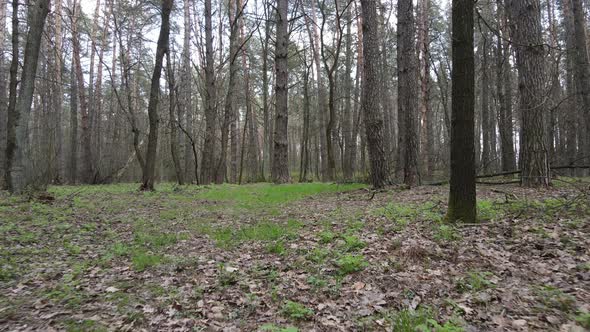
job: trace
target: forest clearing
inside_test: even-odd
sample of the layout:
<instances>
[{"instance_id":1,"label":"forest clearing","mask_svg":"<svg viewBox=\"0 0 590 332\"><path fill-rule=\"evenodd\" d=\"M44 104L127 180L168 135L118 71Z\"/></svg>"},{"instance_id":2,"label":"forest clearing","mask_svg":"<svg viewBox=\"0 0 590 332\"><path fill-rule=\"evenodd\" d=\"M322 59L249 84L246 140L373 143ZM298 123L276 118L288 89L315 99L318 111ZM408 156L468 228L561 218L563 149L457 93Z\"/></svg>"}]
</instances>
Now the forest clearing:
<instances>
[{"instance_id":1,"label":"forest clearing","mask_svg":"<svg viewBox=\"0 0 590 332\"><path fill-rule=\"evenodd\" d=\"M268 331L415 331L419 325L434 331L581 331L590 328L590 246L589 201L578 188L588 185L583 182L540 191L510 186L484 186L478 189L480 224L451 226L443 222L448 187L433 186L372 192L364 185L327 184L187 186L161 184L156 192L138 192L136 184L49 188L52 199L42 196L30 201L5 196L0 199L1 251L0 330L36 330L101 331L105 330Z\"/></svg>"}]
</instances>

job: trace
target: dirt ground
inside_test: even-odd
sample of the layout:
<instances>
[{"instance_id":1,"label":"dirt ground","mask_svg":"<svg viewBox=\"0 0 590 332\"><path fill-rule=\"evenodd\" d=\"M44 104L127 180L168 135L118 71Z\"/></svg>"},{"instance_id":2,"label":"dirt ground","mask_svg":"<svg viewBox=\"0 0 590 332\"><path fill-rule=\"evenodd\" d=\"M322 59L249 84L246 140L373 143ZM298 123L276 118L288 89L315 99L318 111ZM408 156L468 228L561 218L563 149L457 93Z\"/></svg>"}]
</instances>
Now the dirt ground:
<instances>
[{"instance_id":1,"label":"dirt ground","mask_svg":"<svg viewBox=\"0 0 590 332\"><path fill-rule=\"evenodd\" d=\"M99 331L414 331L584 331L590 328L590 208L586 187L560 187L541 192L510 186L487 186L478 188L480 223L454 226L443 223L448 187L420 187L409 190L393 188L375 193L360 186L302 194L296 199L267 199L261 193L272 185L252 186L235 193L230 185L213 195L206 194L209 188L172 187L152 194L119 187L57 189L30 202L4 195L0 200L0 331L42 330ZM233 195L244 195L241 201L231 200Z\"/></svg>"}]
</instances>

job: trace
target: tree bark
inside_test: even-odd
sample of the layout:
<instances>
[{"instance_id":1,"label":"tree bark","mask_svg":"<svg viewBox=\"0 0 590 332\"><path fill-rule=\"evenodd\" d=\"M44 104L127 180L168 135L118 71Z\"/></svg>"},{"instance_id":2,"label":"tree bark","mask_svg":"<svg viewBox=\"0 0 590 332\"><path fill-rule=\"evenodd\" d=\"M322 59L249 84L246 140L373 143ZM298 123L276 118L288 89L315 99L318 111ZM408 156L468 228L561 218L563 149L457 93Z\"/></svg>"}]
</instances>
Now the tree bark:
<instances>
[{"instance_id":1,"label":"tree bark","mask_svg":"<svg viewBox=\"0 0 590 332\"><path fill-rule=\"evenodd\" d=\"M504 10L505 5L505 1L501 0L497 0L497 14L498 20L502 22L503 27L499 30L500 35L497 36L497 67L496 78L499 108L499 118L500 140L501 157L502 171L512 171L516 169L516 162L514 148L512 109L512 98L510 52L509 36L507 24L507 14Z\"/></svg>"},{"instance_id":2,"label":"tree bark","mask_svg":"<svg viewBox=\"0 0 590 332\"><path fill-rule=\"evenodd\" d=\"M574 23L574 32L576 54L575 61L575 78L577 89L577 93L580 97L581 104L580 112L577 119L584 119L584 121L580 121L579 125L583 128L579 131L586 134L581 137L579 144L581 152L580 155L586 157L578 161L582 163L590 159L590 64L586 32L586 21L583 4L580 0L572 0Z\"/></svg>"},{"instance_id":3,"label":"tree bark","mask_svg":"<svg viewBox=\"0 0 590 332\"><path fill-rule=\"evenodd\" d=\"M141 190L146 190L153 191L154 187L157 153L159 122L158 108L160 91L160 82L163 60L164 56L169 50L170 19L170 15L173 5L173 0L162 0L161 15L161 28L157 44L156 55L154 70L152 75L149 102L148 107L149 127L147 151L145 160L146 164L144 169Z\"/></svg>"},{"instance_id":4,"label":"tree bark","mask_svg":"<svg viewBox=\"0 0 590 332\"><path fill-rule=\"evenodd\" d=\"M471 223L476 221L476 201L474 127L475 86L474 73L474 2L470 0L452 0L452 7L452 104L451 127L451 166L449 202L446 220L450 222L459 222Z\"/></svg>"},{"instance_id":5,"label":"tree bark","mask_svg":"<svg viewBox=\"0 0 590 332\"><path fill-rule=\"evenodd\" d=\"M204 185L210 184L213 180L214 174L214 159L217 111L216 110L216 92L214 66L212 19L212 15L211 0L205 0L205 38L206 56L205 77L206 84L205 99L205 136L203 148L203 152L201 170L201 183Z\"/></svg>"},{"instance_id":6,"label":"tree bark","mask_svg":"<svg viewBox=\"0 0 590 332\"><path fill-rule=\"evenodd\" d=\"M550 175L546 133L544 120L547 112L544 86L545 80L545 52L543 46L542 29L540 17L540 5L539 0L511 0L511 14L514 44L516 49L516 64L519 75L519 85L521 116L521 129L522 135L520 143L521 165L521 182L524 187L546 187L550 185Z\"/></svg>"},{"instance_id":7,"label":"tree bark","mask_svg":"<svg viewBox=\"0 0 590 332\"><path fill-rule=\"evenodd\" d=\"M417 96L416 92L418 88L417 79L417 70L415 42L415 28L413 4L413 0L398 0L398 50L397 54L398 64L398 110L399 118L398 122L399 142L398 148L400 152L398 158L398 167L403 167L403 180L406 185L413 186L419 182L418 165L417 155L418 151L415 119L417 110Z\"/></svg>"},{"instance_id":8,"label":"tree bark","mask_svg":"<svg viewBox=\"0 0 590 332\"><path fill-rule=\"evenodd\" d=\"M20 194L24 192L29 186L34 185L34 178L27 172L26 168L30 167L30 156L27 151L28 131L28 125L35 86L35 77L37 70L38 60L42 36L46 18L49 12L50 6L49 0L38 0L29 3L28 16L28 23L29 29L26 41L22 74L19 91L19 97L14 112L10 117L13 121L8 124L10 129L9 134L14 132L14 136L8 138L12 147L8 156L10 160L8 169L9 177L8 187L11 193Z\"/></svg>"},{"instance_id":9,"label":"tree bark","mask_svg":"<svg viewBox=\"0 0 590 332\"><path fill-rule=\"evenodd\" d=\"M274 130L274 143L273 154L272 177L273 182L279 184L290 182L290 177L288 163L288 76L288 0L277 0L277 19L276 38L275 57L276 77L275 90L276 110Z\"/></svg>"},{"instance_id":10,"label":"tree bark","mask_svg":"<svg viewBox=\"0 0 590 332\"><path fill-rule=\"evenodd\" d=\"M374 188L382 188L387 184L388 170L383 141L383 119L379 107L379 62L380 56L379 51L378 28L378 20L375 0L361 0L362 16L363 50L364 60L363 64L364 80L363 84L362 109L368 146L370 163L370 174L371 182Z\"/></svg>"}]
</instances>

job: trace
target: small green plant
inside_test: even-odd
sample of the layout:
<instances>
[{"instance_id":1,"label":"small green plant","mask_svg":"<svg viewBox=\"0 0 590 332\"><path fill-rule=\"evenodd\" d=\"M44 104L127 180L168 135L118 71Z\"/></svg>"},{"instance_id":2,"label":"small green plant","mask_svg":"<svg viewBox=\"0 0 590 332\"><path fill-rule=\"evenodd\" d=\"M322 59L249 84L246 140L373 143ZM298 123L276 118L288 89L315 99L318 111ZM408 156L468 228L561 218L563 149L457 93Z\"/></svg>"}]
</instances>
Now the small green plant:
<instances>
[{"instance_id":1,"label":"small green plant","mask_svg":"<svg viewBox=\"0 0 590 332\"><path fill-rule=\"evenodd\" d=\"M472 291L473 292L478 292L482 290L495 287L495 285L488 279L494 275L490 272L469 272L466 277L462 278L457 281L457 289L462 292Z\"/></svg>"},{"instance_id":2,"label":"small green plant","mask_svg":"<svg viewBox=\"0 0 590 332\"><path fill-rule=\"evenodd\" d=\"M327 286L327 281L319 276L309 276L307 280L308 284L311 285L313 289L318 290L323 288Z\"/></svg>"},{"instance_id":3,"label":"small green plant","mask_svg":"<svg viewBox=\"0 0 590 332\"><path fill-rule=\"evenodd\" d=\"M456 228L450 225L443 224L438 226L435 230L434 237L434 239L440 242L453 242L458 240L462 238L461 237L458 233Z\"/></svg>"},{"instance_id":4,"label":"small green plant","mask_svg":"<svg viewBox=\"0 0 590 332\"><path fill-rule=\"evenodd\" d=\"M163 261L163 257L159 255L150 254L142 251L138 251L133 254L132 259L131 258L133 267L136 271L141 272L151 267L158 265Z\"/></svg>"},{"instance_id":5,"label":"small green plant","mask_svg":"<svg viewBox=\"0 0 590 332\"><path fill-rule=\"evenodd\" d=\"M539 299L541 303L547 307L556 309L567 313L571 312L575 309L576 303L576 299L571 295L565 293L561 290L553 286L548 285L536 288L536 294Z\"/></svg>"},{"instance_id":6,"label":"small green plant","mask_svg":"<svg viewBox=\"0 0 590 332\"><path fill-rule=\"evenodd\" d=\"M276 325L272 324L266 324L260 327L260 331L275 332L298 332L299 330L297 328L289 326L290 327L280 327Z\"/></svg>"},{"instance_id":7,"label":"small green plant","mask_svg":"<svg viewBox=\"0 0 590 332\"><path fill-rule=\"evenodd\" d=\"M268 244L267 243L266 250L267 252L273 254L282 255L280 256L285 255L287 250L284 241L280 240L279 241L275 241Z\"/></svg>"},{"instance_id":8,"label":"small green plant","mask_svg":"<svg viewBox=\"0 0 590 332\"><path fill-rule=\"evenodd\" d=\"M337 260L335 264L339 267L339 271L341 275L345 275L363 270L368 264L362 255L355 255L347 254Z\"/></svg>"},{"instance_id":9,"label":"small green plant","mask_svg":"<svg viewBox=\"0 0 590 332\"><path fill-rule=\"evenodd\" d=\"M346 251L352 252L353 251L357 251L363 249L366 245L366 243L361 240L356 236L352 235L344 235L343 238L345 242L345 245Z\"/></svg>"},{"instance_id":10,"label":"small green plant","mask_svg":"<svg viewBox=\"0 0 590 332\"><path fill-rule=\"evenodd\" d=\"M330 252L328 249L324 248L314 248L314 249L310 251L306 257L309 261L320 264L324 262L327 258L329 256Z\"/></svg>"},{"instance_id":11,"label":"small green plant","mask_svg":"<svg viewBox=\"0 0 590 332\"><path fill-rule=\"evenodd\" d=\"M219 283L222 287L227 287L236 284L238 281L238 276L237 269L226 266L223 262L219 266L218 271L219 271L218 275L218 279Z\"/></svg>"},{"instance_id":12,"label":"small green plant","mask_svg":"<svg viewBox=\"0 0 590 332\"><path fill-rule=\"evenodd\" d=\"M459 321L454 319L445 322L441 325L434 317L431 311L427 308L420 308L416 310L404 310L393 314L390 318L392 327L392 331L397 332L462 332L464 330Z\"/></svg>"},{"instance_id":13,"label":"small green plant","mask_svg":"<svg viewBox=\"0 0 590 332\"><path fill-rule=\"evenodd\" d=\"M332 242L335 237L335 235L333 232L329 231L323 231L319 233L320 243L325 244Z\"/></svg>"},{"instance_id":14,"label":"small green plant","mask_svg":"<svg viewBox=\"0 0 590 332\"><path fill-rule=\"evenodd\" d=\"M314 311L300 303L291 301L286 301L283 305L281 311L283 315L291 319L296 320L303 320L310 319L314 315Z\"/></svg>"},{"instance_id":15,"label":"small green plant","mask_svg":"<svg viewBox=\"0 0 590 332\"><path fill-rule=\"evenodd\" d=\"M496 206L495 202L487 200L478 200L477 205L477 209L478 219L483 221L496 220L500 217L500 209Z\"/></svg>"},{"instance_id":16,"label":"small green plant","mask_svg":"<svg viewBox=\"0 0 590 332\"><path fill-rule=\"evenodd\" d=\"M590 330L590 313L586 312L580 312L575 318L576 322L581 326L586 329Z\"/></svg>"}]
</instances>

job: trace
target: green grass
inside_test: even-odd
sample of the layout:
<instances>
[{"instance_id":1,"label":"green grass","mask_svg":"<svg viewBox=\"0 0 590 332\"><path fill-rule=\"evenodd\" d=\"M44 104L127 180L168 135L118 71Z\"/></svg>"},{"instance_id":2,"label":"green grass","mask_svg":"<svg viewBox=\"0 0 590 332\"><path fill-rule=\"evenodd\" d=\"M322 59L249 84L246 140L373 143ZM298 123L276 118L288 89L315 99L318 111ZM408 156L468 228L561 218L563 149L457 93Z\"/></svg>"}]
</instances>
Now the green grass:
<instances>
[{"instance_id":1,"label":"green grass","mask_svg":"<svg viewBox=\"0 0 590 332\"><path fill-rule=\"evenodd\" d=\"M346 254L337 260L336 263L339 269L339 273L342 275L345 275L363 270L368 264L362 255L356 255Z\"/></svg>"},{"instance_id":2,"label":"green grass","mask_svg":"<svg viewBox=\"0 0 590 332\"><path fill-rule=\"evenodd\" d=\"M441 324L435 319L431 311L427 308L420 308L416 310L404 310L394 313L388 317L393 332L459 332L465 331L461 323L456 319L452 319Z\"/></svg>"},{"instance_id":3,"label":"green grass","mask_svg":"<svg viewBox=\"0 0 590 332\"><path fill-rule=\"evenodd\" d=\"M288 220L286 223L282 222L277 222L263 221L250 225L245 225L236 229L225 227L207 229L208 234L213 238L218 246L224 248L231 248L236 246L243 242L254 241L268 242L289 239L297 236L297 231L302 227L301 223L295 220Z\"/></svg>"},{"instance_id":4,"label":"green grass","mask_svg":"<svg viewBox=\"0 0 590 332\"><path fill-rule=\"evenodd\" d=\"M131 260L133 268L137 271L141 272L149 268L160 264L164 260L163 256L140 251L137 251L132 255Z\"/></svg>"},{"instance_id":5,"label":"green grass","mask_svg":"<svg viewBox=\"0 0 590 332\"><path fill-rule=\"evenodd\" d=\"M464 277L459 279L456 286L459 291L465 292L469 291L474 292L478 292L489 288L493 288L496 286L489 280L494 275L490 272L483 272L477 271L475 272L470 272Z\"/></svg>"},{"instance_id":6,"label":"green grass","mask_svg":"<svg viewBox=\"0 0 590 332\"><path fill-rule=\"evenodd\" d=\"M285 317L289 318L293 320L305 320L309 319L314 315L314 311L300 303L291 301L287 301L282 305L281 311Z\"/></svg>"}]
</instances>

